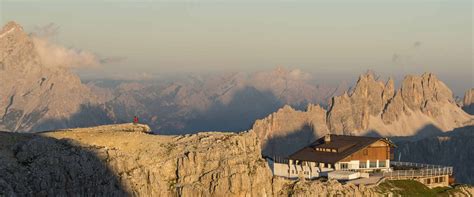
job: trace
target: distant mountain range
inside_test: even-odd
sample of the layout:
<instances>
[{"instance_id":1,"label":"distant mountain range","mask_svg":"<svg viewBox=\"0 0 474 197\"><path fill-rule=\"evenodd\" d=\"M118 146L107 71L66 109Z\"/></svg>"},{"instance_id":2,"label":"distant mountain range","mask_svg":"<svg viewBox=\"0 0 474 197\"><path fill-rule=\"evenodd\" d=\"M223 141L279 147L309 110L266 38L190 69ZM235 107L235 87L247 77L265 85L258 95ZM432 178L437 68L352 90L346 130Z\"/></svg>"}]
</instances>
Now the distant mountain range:
<instances>
[{"instance_id":1,"label":"distant mountain range","mask_svg":"<svg viewBox=\"0 0 474 197\"><path fill-rule=\"evenodd\" d=\"M169 82L120 82L116 87L102 87L96 82L88 82L89 87L99 94L108 92L104 103L107 108L113 111L114 119L119 122L127 121L136 114L145 122L148 123L160 133L165 134L190 133L198 131L214 130L239 131L248 129L256 119L261 118L287 104L298 107L305 106L309 103L318 103L326 105L330 97L343 91L347 87L330 87L314 84L310 77L298 70L287 70L279 68L269 72L260 72L248 74L244 73L233 73L222 75L191 75L184 79L179 79Z\"/></svg>"},{"instance_id":2,"label":"distant mountain range","mask_svg":"<svg viewBox=\"0 0 474 197\"><path fill-rule=\"evenodd\" d=\"M344 83L338 86L327 86L316 83L312 75L297 69L289 70L280 67L273 70L250 73L238 73L189 75L166 81L117 81L95 80L83 84L77 75L65 68L48 66L38 53L30 35L24 32L22 27L14 22L10 22L1 30L0 45L0 57L1 95L0 107L1 113L0 126L2 130L27 132L72 127L91 126L99 124L129 122L135 114L144 122L150 124L155 131L164 134L178 134L212 130L231 131L241 131L252 127L259 132L264 142L273 137L282 137L293 133L298 130L312 130L308 134L316 136L329 132L343 134L365 135L370 133L384 136L397 135L423 135L417 131L425 127L434 126L444 131L453 129L461 126L472 117L465 113L455 103L450 89L432 74L425 74L421 76L407 76L400 87L396 92L393 80L380 81L372 74L362 75L356 85L348 92L349 87ZM473 91L469 90L464 99L463 108L468 112L472 111Z\"/></svg>"},{"instance_id":3,"label":"distant mountain range","mask_svg":"<svg viewBox=\"0 0 474 197\"><path fill-rule=\"evenodd\" d=\"M250 128L256 119L261 118L287 104L297 107L303 107L310 103L326 105L332 96L342 93L347 87L343 84L338 87L319 85L310 75L299 70L287 70L283 68L253 73L239 73L192 75L165 81L117 81L95 80L83 85L77 75L66 69L48 66L39 54L30 36L25 33L20 25L10 21L2 30L0 41L1 54L0 58L1 68L0 72L2 89L0 107L2 111L0 125L1 130L28 132L71 127L90 126L99 124L129 122L136 115L144 122L150 124L155 131L164 134L193 133L199 131L214 130L240 131Z\"/></svg>"}]
</instances>

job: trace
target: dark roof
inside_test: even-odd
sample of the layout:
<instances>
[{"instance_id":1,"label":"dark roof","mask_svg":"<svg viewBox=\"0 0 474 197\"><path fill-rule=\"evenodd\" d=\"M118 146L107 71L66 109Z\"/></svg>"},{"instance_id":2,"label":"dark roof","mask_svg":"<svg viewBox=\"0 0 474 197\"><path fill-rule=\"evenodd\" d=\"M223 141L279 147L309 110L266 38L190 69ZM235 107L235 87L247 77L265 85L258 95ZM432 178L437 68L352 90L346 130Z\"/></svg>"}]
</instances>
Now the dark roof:
<instances>
[{"instance_id":1,"label":"dark roof","mask_svg":"<svg viewBox=\"0 0 474 197\"><path fill-rule=\"evenodd\" d=\"M360 150L380 140L381 140L387 143L391 146L395 146L392 142L385 138L377 137L354 136L342 135L334 135L330 134L330 142L326 143L325 144L324 137L320 138L314 142L290 155L289 158L294 160L309 161L317 162L322 163L335 163ZM331 149L337 150L335 152L317 151L316 148Z\"/></svg>"}]
</instances>

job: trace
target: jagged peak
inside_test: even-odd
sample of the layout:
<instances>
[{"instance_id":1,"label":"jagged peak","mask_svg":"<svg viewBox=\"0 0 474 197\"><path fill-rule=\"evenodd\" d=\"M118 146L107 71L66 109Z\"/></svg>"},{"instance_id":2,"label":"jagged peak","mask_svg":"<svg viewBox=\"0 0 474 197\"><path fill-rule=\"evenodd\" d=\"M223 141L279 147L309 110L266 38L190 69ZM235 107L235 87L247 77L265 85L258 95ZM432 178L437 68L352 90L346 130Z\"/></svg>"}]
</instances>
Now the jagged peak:
<instances>
[{"instance_id":1,"label":"jagged peak","mask_svg":"<svg viewBox=\"0 0 474 197\"><path fill-rule=\"evenodd\" d=\"M11 21L4 25L4 26L0 32L0 38L1 38L15 31L19 31L23 32L23 27L17 23L13 21Z\"/></svg>"},{"instance_id":2,"label":"jagged peak","mask_svg":"<svg viewBox=\"0 0 474 197\"><path fill-rule=\"evenodd\" d=\"M23 27L14 21L10 21L6 23L2 29L2 33L3 31L7 31L14 28L21 30L23 30Z\"/></svg>"},{"instance_id":3,"label":"jagged peak","mask_svg":"<svg viewBox=\"0 0 474 197\"><path fill-rule=\"evenodd\" d=\"M366 73L359 75L359 77L354 87L356 87L353 89L355 89L362 84L370 83L374 83L387 84L383 82L385 81L378 79L381 78L377 75L376 75L374 71L368 70ZM390 77L389 80L391 79Z\"/></svg>"},{"instance_id":4,"label":"jagged peak","mask_svg":"<svg viewBox=\"0 0 474 197\"><path fill-rule=\"evenodd\" d=\"M307 105L307 110L305 111L309 112L317 110L324 110L324 108L318 104L313 104L311 103Z\"/></svg>"},{"instance_id":5,"label":"jagged peak","mask_svg":"<svg viewBox=\"0 0 474 197\"><path fill-rule=\"evenodd\" d=\"M425 77L436 77L436 75L430 72L425 72L420 76Z\"/></svg>"},{"instance_id":6,"label":"jagged peak","mask_svg":"<svg viewBox=\"0 0 474 197\"><path fill-rule=\"evenodd\" d=\"M405 84L407 85L410 84L414 83L418 83L421 81L422 84L420 85L427 84L425 85L434 84L442 84L442 86L443 86L451 92L451 90L440 80L438 78L435 74L428 72L426 72L420 75L406 75L403 80L401 89L403 89Z\"/></svg>"},{"instance_id":7,"label":"jagged peak","mask_svg":"<svg viewBox=\"0 0 474 197\"><path fill-rule=\"evenodd\" d=\"M472 89L467 90L464 95L463 100L463 105L465 106L469 105L474 104L474 88L470 88Z\"/></svg>"},{"instance_id":8,"label":"jagged peak","mask_svg":"<svg viewBox=\"0 0 474 197\"><path fill-rule=\"evenodd\" d=\"M285 105L281 108L283 111L294 111L294 108L287 104Z\"/></svg>"},{"instance_id":9,"label":"jagged peak","mask_svg":"<svg viewBox=\"0 0 474 197\"><path fill-rule=\"evenodd\" d=\"M358 83L361 80L365 80L378 81L376 80L380 77L375 73L376 72L372 70L368 70L364 73L359 75Z\"/></svg>"}]
</instances>

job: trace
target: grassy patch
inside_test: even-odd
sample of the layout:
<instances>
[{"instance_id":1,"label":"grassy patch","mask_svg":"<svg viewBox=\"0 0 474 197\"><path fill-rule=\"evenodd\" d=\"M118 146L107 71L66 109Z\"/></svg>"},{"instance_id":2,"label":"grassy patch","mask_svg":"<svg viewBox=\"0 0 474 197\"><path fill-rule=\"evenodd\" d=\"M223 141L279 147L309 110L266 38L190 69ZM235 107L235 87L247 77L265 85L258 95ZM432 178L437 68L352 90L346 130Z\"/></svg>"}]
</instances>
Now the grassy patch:
<instances>
[{"instance_id":1,"label":"grassy patch","mask_svg":"<svg viewBox=\"0 0 474 197\"><path fill-rule=\"evenodd\" d=\"M385 193L386 192L390 192L398 195L407 196L436 196L436 193L427 187L423 184L417 181L411 180L394 180L390 181L386 181L383 183L379 185L380 189Z\"/></svg>"},{"instance_id":2,"label":"grassy patch","mask_svg":"<svg viewBox=\"0 0 474 197\"><path fill-rule=\"evenodd\" d=\"M396 195L405 196L421 196L425 197L438 196L449 196L457 192L457 189L449 187L438 187L431 189L426 186L418 181L410 180L389 180L391 181L386 181L381 184L375 189L382 193L392 193Z\"/></svg>"}]
</instances>

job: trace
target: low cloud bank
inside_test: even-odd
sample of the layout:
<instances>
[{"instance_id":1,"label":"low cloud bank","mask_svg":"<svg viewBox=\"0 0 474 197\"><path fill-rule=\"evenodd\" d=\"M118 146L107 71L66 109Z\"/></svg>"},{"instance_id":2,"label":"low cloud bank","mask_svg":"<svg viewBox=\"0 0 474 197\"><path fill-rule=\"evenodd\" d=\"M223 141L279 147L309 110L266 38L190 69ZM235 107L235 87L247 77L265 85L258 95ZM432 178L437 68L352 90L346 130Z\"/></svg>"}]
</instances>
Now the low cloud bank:
<instances>
[{"instance_id":1,"label":"low cloud bank","mask_svg":"<svg viewBox=\"0 0 474 197\"><path fill-rule=\"evenodd\" d=\"M59 44L55 43L53 38L57 36L59 31L59 27L53 23L48 24L48 25L40 27L36 27L32 35L32 39L34 43L38 53L44 65L50 67L57 67L80 68L95 68L100 67L104 64L116 62L120 61L124 58L112 57L108 57L104 58L92 52L85 50L75 48L71 47L66 47Z\"/></svg>"}]
</instances>

